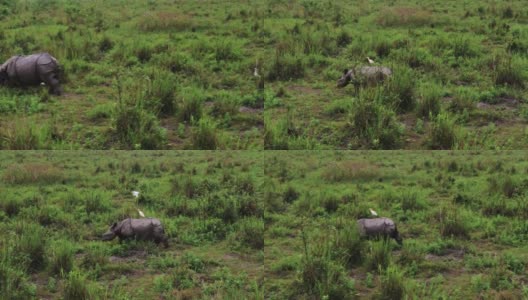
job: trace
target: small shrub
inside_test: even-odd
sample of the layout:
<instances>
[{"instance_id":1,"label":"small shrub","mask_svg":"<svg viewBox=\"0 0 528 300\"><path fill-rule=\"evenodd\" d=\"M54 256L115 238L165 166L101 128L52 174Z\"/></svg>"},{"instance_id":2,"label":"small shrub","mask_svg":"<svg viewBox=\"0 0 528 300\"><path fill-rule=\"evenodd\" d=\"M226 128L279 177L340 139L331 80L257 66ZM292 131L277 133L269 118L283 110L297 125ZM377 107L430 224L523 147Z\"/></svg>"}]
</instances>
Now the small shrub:
<instances>
[{"instance_id":1,"label":"small shrub","mask_svg":"<svg viewBox=\"0 0 528 300\"><path fill-rule=\"evenodd\" d=\"M74 250L73 246L70 242L66 241L59 241L51 245L49 249L48 259L49 259L48 265L51 273L55 275L65 276L72 270L73 264L73 260Z\"/></svg>"},{"instance_id":2,"label":"small shrub","mask_svg":"<svg viewBox=\"0 0 528 300\"><path fill-rule=\"evenodd\" d=\"M359 141L362 144L369 148L376 149L393 149L400 146L402 133L401 125L397 122L395 112L385 105L380 100L381 95L377 93L372 100L371 95L362 91L359 100L355 102L348 118L348 124L344 130L351 132Z\"/></svg>"},{"instance_id":3,"label":"small shrub","mask_svg":"<svg viewBox=\"0 0 528 300\"><path fill-rule=\"evenodd\" d=\"M284 191L283 196L283 200L288 203L291 203L299 198L299 194L294 187L290 186L288 186L288 188Z\"/></svg>"},{"instance_id":4,"label":"small shrub","mask_svg":"<svg viewBox=\"0 0 528 300\"><path fill-rule=\"evenodd\" d=\"M179 119L182 121L191 122L192 120L197 121L202 117L202 101L198 97L192 96L188 96L190 97L183 98L179 101L178 112Z\"/></svg>"},{"instance_id":5,"label":"small shrub","mask_svg":"<svg viewBox=\"0 0 528 300\"><path fill-rule=\"evenodd\" d=\"M236 47L230 42L225 39L221 39L221 40L216 41L213 46L216 61L223 61L234 60L238 58L240 56L239 49Z\"/></svg>"},{"instance_id":6,"label":"small shrub","mask_svg":"<svg viewBox=\"0 0 528 300\"><path fill-rule=\"evenodd\" d=\"M436 150L440 150L451 149L455 147L458 138L454 120L446 113L440 113L434 120L431 125L431 128L429 134L430 148Z\"/></svg>"},{"instance_id":7,"label":"small shrub","mask_svg":"<svg viewBox=\"0 0 528 300\"><path fill-rule=\"evenodd\" d=\"M411 70L407 68L394 69L394 75L390 79L387 88L388 95L389 101L398 111L403 112L409 111L414 109L416 103L415 94L415 80Z\"/></svg>"},{"instance_id":8,"label":"small shrub","mask_svg":"<svg viewBox=\"0 0 528 300\"><path fill-rule=\"evenodd\" d=\"M219 140L217 131L215 123L211 119L207 118L201 118L198 122L197 128L194 129L191 136L193 149L208 150L213 150L219 148Z\"/></svg>"},{"instance_id":9,"label":"small shrub","mask_svg":"<svg viewBox=\"0 0 528 300\"><path fill-rule=\"evenodd\" d=\"M465 219L460 214L457 210L457 208L451 207L443 207L440 212L440 232L442 236L447 237L451 237L453 236L461 238L469 238L469 230Z\"/></svg>"},{"instance_id":10,"label":"small shrub","mask_svg":"<svg viewBox=\"0 0 528 300\"><path fill-rule=\"evenodd\" d=\"M374 271L381 271L386 269L389 265L391 261L392 249L391 242L390 240L382 239L384 240L374 241L371 242L369 251L366 259L366 263L369 270Z\"/></svg>"},{"instance_id":11,"label":"small shrub","mask_svg":"<svg viewBox=\"0 0 528 300\"><path fill-rule=\"evenodd\" d=\"M469 90L463 89L458 91L457 92L450 103L449 106L448 110L451 112L456 113L461 113L465 111L470 111L474 109L475 108L474 101L475 103L477 97L473 94Z\"/></svg>"},{"instance_id":12,"label":"small shrub","mask_svg":"<svg viewBox=\"0 0 528 300\"><path fill-rule=\"evenodd\" d=\"M12 217L18 214L23 205L22 201L17 198L9 198L4 201L0 202L0 211L4 212L8 217Z\"/></svg>"},{"instance_id":13,"label":"small shrub","mask_svg":"<svg viewBox=\"0 0 528 300\"><path fill-rule=\"evenodd\" d=\"M404 192L400 197L401 208L405 211L403 212L409 211L413 211L420 210L424 208L424 204L422 200L416 192L408 191L409 192Z\"/></svg>"},{"instance_id":14,"label":"small shrub","mask_svg":"<svg viewBox=\"0 0 528 300\"><path fill-rule=\"evenodd\" d=\"M341 228L337 231L336 237L333 248L339 258L343 260L348 267L352 267L357 265L361 263L363 259L363 243L358 230L357 229L357 224L353 223L347 223Z\"/></svg>"},{"instance_id":15,"label":"small shrub","mask_svg":"<svg viewBox=\"0 0 528 300\"><path fill-rule=\"evenodd\" d=\"M23 224L22 230L17 239L15 243L15 250L16 254L22 256L29 261L29 268L34 271L41 269L44 265L45 252L46 242L46 235L42 227L36 224L32 223Z\"/></svg>"},{"instance_id":16,"label":"small shrub","mask_svg":"<svg viewBox=\"0 0 528 300\"><path fill-rule=\"evenodd\" d=\"M84 204L86 212L89 215L93 213L101 213L106 211L110 208L110 204L108 201L104 200L101 194L95 193L91 193L84 198Z\"/></svg>"},{"instance_id":17,"label":"small shrub","mask_svg":"<svg viewBox=\"0 0 528 300\"><path fill-rule=\"evenodd\" d=\"M85 256L83 257L81 265L86 268L90 269L91 268L98 268L102 267L106 265L108 261L106 250L104 246L99 243L94 243L89 245L89 246L85 248Z\"/></svg>"},{"instance_id":18,"label":"small shrub","mask_svg":"<svg viewBox=\"0 0 528 300\"><path fill-rule=\"evenodd\" d=\"M160 293L164 293L169 291L173 289L173 284L172 280L168 280L168 276L163 274L162 275L156 276L153 281L153 288L156 292Z\"/></svg>"},{"instance_id":19,"label":"small shrub","mask_svg":"<svg viewBox=\"0 0 528 300\"><path fill-rule=\"evenodd\" d=\"M107 36L106 36L102 38L99 43L99 51L104 53L107 52L113 48L114 44L114 42Z\"/></svg>"},{"instance_id":20,"label":"small shrub","mask_svg":"<svg viewBox=\"0 0 528 300\"><path fill-rule=\"evenodd\" d=\"M285 54L281 54L277 53L273 62L267 75L267 79L271 81L279 80L284 81L295 79L298 79L304 77L306 65L302 56L298 55Z\"/></svg>"},{"instance_id":21,"label":"small shrub","mask_svg":"<svg viewBox=\"0 0 528 300\"><path fill-rule=\"evenodd\" d=\"M148 99L152 102L153 110L156 114L165 115L163 116L172 115L176 112L176 103L174 82L176 81L175 77L170 74L158 74L154 80L152 81L152 85L147 94L146 97Z\"/></svg>"},{"instance_id":22,"label":"small shrub","mask_svg":"<svg viewBox=\"0 0 528 300\"><path fill-rule=\"evenodd\" d=\"M520 183L515 180L509 175L502 175L499 177L493 177L488 180L488 190L489 194L502 194L508 198L512 198L517 194L521 192Z\"/></svg>"},{"instance_id":23,"label":"small shrub","mask_svg":"<svg viewBox=\"0 0 528 300\"><path fill-rule=\"evenodd\" d=\"M435 84L430 84L422 87L420 93L421 95L418 102L416 110L417 112L417 116L424 119L435 118L440 112L441 107L440 104L440 100L442 96L442 92L441 87Z\"/></svg>"},{"instance_id":24,"label":"small shrub","mask_svg":"<svg viewBox=\"0 0 528 300\"><path fill-rule=\"evenodd\" d=\"M390 265L385 271L380 278L381 283L380 288L380 299L387 300L395 300L404 299L405 291L404 279L404 275L402 271L395 265Z\"/></svg>"},{"instance_id":25,"label":"small shrub","mask_svg":"<svg viewBox=\"0 0 528 300\"><path fill-rule=\"evenodd\" d=\"M336 43L338 47L345 47L349 44L351 43L352 39L351 35L346 31L345 30L341 30L338 34L336 39Z\"/></svg>"},{"instance_id":26,"label":"small shrub","mask_svg":"<svg viewBox=\"0 0 528 300\"><path fill-rule=\"evenodd\" d=\"M12 248L6 245L0 249L0 296L5 299L21 300L32 299L36 297L36 286L31 283L29 277L23 269L13 260L16 254Z\"/></svg>"},{"instance_id":27,"label":"small shrub","mask_svg":"<svg viewBox=\"0 0 528 300\"><path fill-rule=\"evenodd\" d=\"M249 247L253 249L262 250L264 247L264 224L263 220L255 218L245 218L239 222L238 227L236 234L238 238L242 245Z\"/></svg>"},{"instance_id":28,"label":"small shrub","mask_svg":"<svg viewBox=\"0 0 528 300\"><path fill-rule=\"evenodd\" d=\"M511 86L519 88L524 88L525 85L524 82L523 70L520 64L513 63L511 57L508 61L500 63L495 72L495 84L505 86Z\"/></svg>"},{"instance_id":29,"label":"small shrub","mask_svg":"<svg viewBox=\"0 0 528 300\"><path fill-rule=\"evenodd\" d=\"M115 128L118 140L125 146L132 149L143 149L147 150L160 149L164 148L166 144L166 134L163 128L159 126L159 122L156 116L135 105L132 106L121 104L117 108L114 114L114 128Z\"/></svg>"},{"instance_id":30,"label":"small shrub","mask_svg":"<svg viewBox=\"0 0 528 300\"><path fill-rule=\"evenodd\" d=\"M478 51L472 41L468 39L459 38L455 38L452 42L453 54L456 57L471 57L475 56L479 52Z\"/></svg>"},{"instance_id":31,"label":"small shrub","mask_svg":"<svg viewBox=\"0 0 528 300\"><path fill-rule=\"evenodd\" d=\"M93 295L90 295L90 289L88 285L88 281L85 276L78 271L71 271L68 275L67 279L65 283L64 292L64 300L87 300L92 299Z\"/></svg>"},{"instance_id":32,"label":"small shrub","mask_svg":"<svg viewBox=\"0 0 528 300\"><path fill-rule=\"evenodd\" d=\"M109 119L113 114L115 107L113 104L103 104L101 105L97 105L87 112L87 116L91 121L95 121L105 119Z\"/></svg>"},{"instance_id":33,"label":"small shrub","mask_svg":"<svg viewBox=\"0 0 528 300\"><path fill-rule=\"evenodd\" d=\"M265 117L264 127L265 125L264 134L264 148L268 150L286 150L289 148L288 129L288 122L284 119L277 121L272 121L270 117Z\"/></svg>"},{"instance_id":34,"label":"small shrub","mask_svg":"<svg viewBox=\"0 0 528 300\"><path fill-rule=\"evenodd\" d=\"M330 256L331 253L328 242L324 241L318 247L314 249L313 253L303 257L298 273L300 277L298 280L298 288L301 293L316 297L318 299L322 299L328 297L328 299L345 299L354 293L354 282L348 278L342 265L332 260Z\"/></svg>"}]
</instances>

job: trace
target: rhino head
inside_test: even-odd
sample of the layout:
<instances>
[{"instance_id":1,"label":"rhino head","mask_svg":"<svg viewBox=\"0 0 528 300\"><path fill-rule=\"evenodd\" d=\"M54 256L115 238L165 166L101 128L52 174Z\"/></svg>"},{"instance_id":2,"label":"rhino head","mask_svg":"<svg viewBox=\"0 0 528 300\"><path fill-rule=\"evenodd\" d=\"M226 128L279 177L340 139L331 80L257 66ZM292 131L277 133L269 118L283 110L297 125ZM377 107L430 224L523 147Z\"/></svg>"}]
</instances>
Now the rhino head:
<instances>
[{"instance_id":1,"label":"rhino head","mask_svg":"<svg viewBox=\"0 0 528 300\"><path fill-rule=\"evenodd\" d=\"M342 76L338 79L337 83L337 87L340 88L342 88L349 84L355 77L354 78L353 70L351 70L345 69Z\"/></svg>"},{"instance_id":2,"label":"rhino head","mask_svg":"<svg viewBox=\"0 0 528 300\"><path fill-rule=\"evenodd\" d=\"M102 235L102 240L105 241L113 240L116 236L117 228L117 223L114 223L109 229L107 232Z\"/></svg>"}]
</instances>

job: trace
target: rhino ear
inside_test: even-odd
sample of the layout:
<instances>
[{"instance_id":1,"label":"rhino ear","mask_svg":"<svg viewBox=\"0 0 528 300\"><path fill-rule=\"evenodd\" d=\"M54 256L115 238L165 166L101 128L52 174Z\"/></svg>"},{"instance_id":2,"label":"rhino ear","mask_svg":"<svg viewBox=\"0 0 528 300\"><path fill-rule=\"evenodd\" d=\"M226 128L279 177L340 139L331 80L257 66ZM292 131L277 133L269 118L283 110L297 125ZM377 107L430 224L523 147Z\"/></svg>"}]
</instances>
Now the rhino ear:
<instances>
[{"instance_id":1,"label":"rhino ear","mask_svg":"<svg viewBox=\"0 0 528 300\"><path fill-rule=\"evenodd\" d=\"M343 74L346 75L347 74L349 70L348 69L344 69L344 70Z\"/></svg>"},{"instance_id":2,"label":"rhino ear","mask_svg":"<svg viewBox=\"0 0 528 300\"><path fill-rule=\"evenodd\" d=\"M116 221L114 224L113 222L113 226L112 224L111 229L115 229L115 228L117 225Z\"/></svg>"}]
</instances>

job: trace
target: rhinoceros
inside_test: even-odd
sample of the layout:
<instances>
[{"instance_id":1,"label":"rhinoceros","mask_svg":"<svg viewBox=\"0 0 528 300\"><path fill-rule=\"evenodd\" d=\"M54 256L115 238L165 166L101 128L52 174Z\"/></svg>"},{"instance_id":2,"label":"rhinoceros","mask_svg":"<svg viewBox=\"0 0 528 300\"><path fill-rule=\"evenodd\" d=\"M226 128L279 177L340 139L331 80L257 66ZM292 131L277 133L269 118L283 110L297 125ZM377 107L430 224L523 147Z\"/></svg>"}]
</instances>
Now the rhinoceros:
<instances>
[{"instance_id":1,"label":"rhinoceros","mask_svg":"<svg viewBox=\"0 0 528 300\"><path fill-rule=\"evenodd\" d=\"M120 242L127 239L146 240L154 241L156 244L163 243L165 247L168 247L168 240L164 233L164 229L159 219L153 218L134 219L128 218L112 225L107 232L103 234L102 239L106 241L111 240L118 236Z\"/></svg>"},{"instance_id":2,"label":"rhinoceros","mask_svg":"<svg viewBox=\"0 0 528 300\"><path fill-rule=\"evenodd\" d=\"M44 83L49 86L49 92L59 96L62 92L59 79L60 67L58 62L54 57L47 53L38 53L25 56L13 56L0 66L0 84L5 84L23 86L37 85Z\"/></svg>"},{"instance_id":3,"label":"rhinoceros","mask_svg":"<svg viewBox=\"0 0 528 300\"><path fill-rule=\"evenodd\" d=\"M337 84L337 88L343 88L351 82L353 82L357 89L361 83L362 85L369 84L375 84L384 80L392 75L392 71L389 67L373 66L364 66L362 67L357 67L353 69L345 69L342 76L338 79Z\"/></svg>"},{"instance_id":4,"label":"rhinoceros","mask_svg":"<svg viewBox=\"0 0 528 300\"><path fill-rule=\"evenodd\" d=\"M387 218L374 218L370 219L361 219L357 220L358 227L361 235L367 237L373 237L394 238L398 244L402 245L402 239L399 234L397 228L395 224L391 219Z\"/></svg>"}]
</instances>

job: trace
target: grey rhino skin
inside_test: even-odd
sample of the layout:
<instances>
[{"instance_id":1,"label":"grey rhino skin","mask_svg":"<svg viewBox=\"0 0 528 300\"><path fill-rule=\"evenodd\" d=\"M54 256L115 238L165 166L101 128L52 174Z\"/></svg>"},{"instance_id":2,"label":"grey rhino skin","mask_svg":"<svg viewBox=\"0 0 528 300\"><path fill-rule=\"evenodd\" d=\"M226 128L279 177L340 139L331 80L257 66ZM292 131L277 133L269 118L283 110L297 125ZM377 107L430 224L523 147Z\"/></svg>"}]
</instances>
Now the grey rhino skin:
<instances>
[{"instance_id":1,"label":"grey rhino skin","mask_svg":"<svg viewBox=\"0 0 528 300\"><path fill-rule=\"evenodd\" d=\"M357 89L360 84L375 84L384 80L392 75L392 71L389 67L373 66L364 66L351 69L345 69L342 76L338 79L337 84L337 88L343 88L351 82L353 82Z\"/></svg>"},{"instance_id":2,"label":"grey rhino skin","mask_svg":"<svg viewBox=\"0 0 528 300\"><path fill-rule=\"evenodd\" d=\"M42 82L49 86L49 92L59 96L62 92L59 79L60 67L58 62L54 57L47 53L38 53L26 56L13 56L0 66L0 84L4 84L24 86L38 85Z\"/></svg>"},{"instance_id":3,"label":"grey rhino skin","mask_svg":"<svg viewBox=\"0 0 528 300\"><path fill-rule=\"evenodd\" d=\"M106 241L112 240L116 237L118 237L120 241L128 239L147 240L154 241L156 244L163 243L165 247L168 247L168 241L166 235L165 237L164 229L159 219L153 218L136 219L128 218L118 223L114 223L107 232L103 234L102 239Z\"/></svg>"},{"instance_id":4,"label":"grey rhino skin","mask_svg":"<svg viewBox=\"0 0 528 300\"><path fill-rule=\"evenodd\" d=\"M370 219L361 219L357 220L358 227L361 235L368 237L375 237L394 238L398 244L402 245L402 239L399 234L397 228L395 224L391 219L387 218L374 218Z\"/></svg>"}]
</instances>

